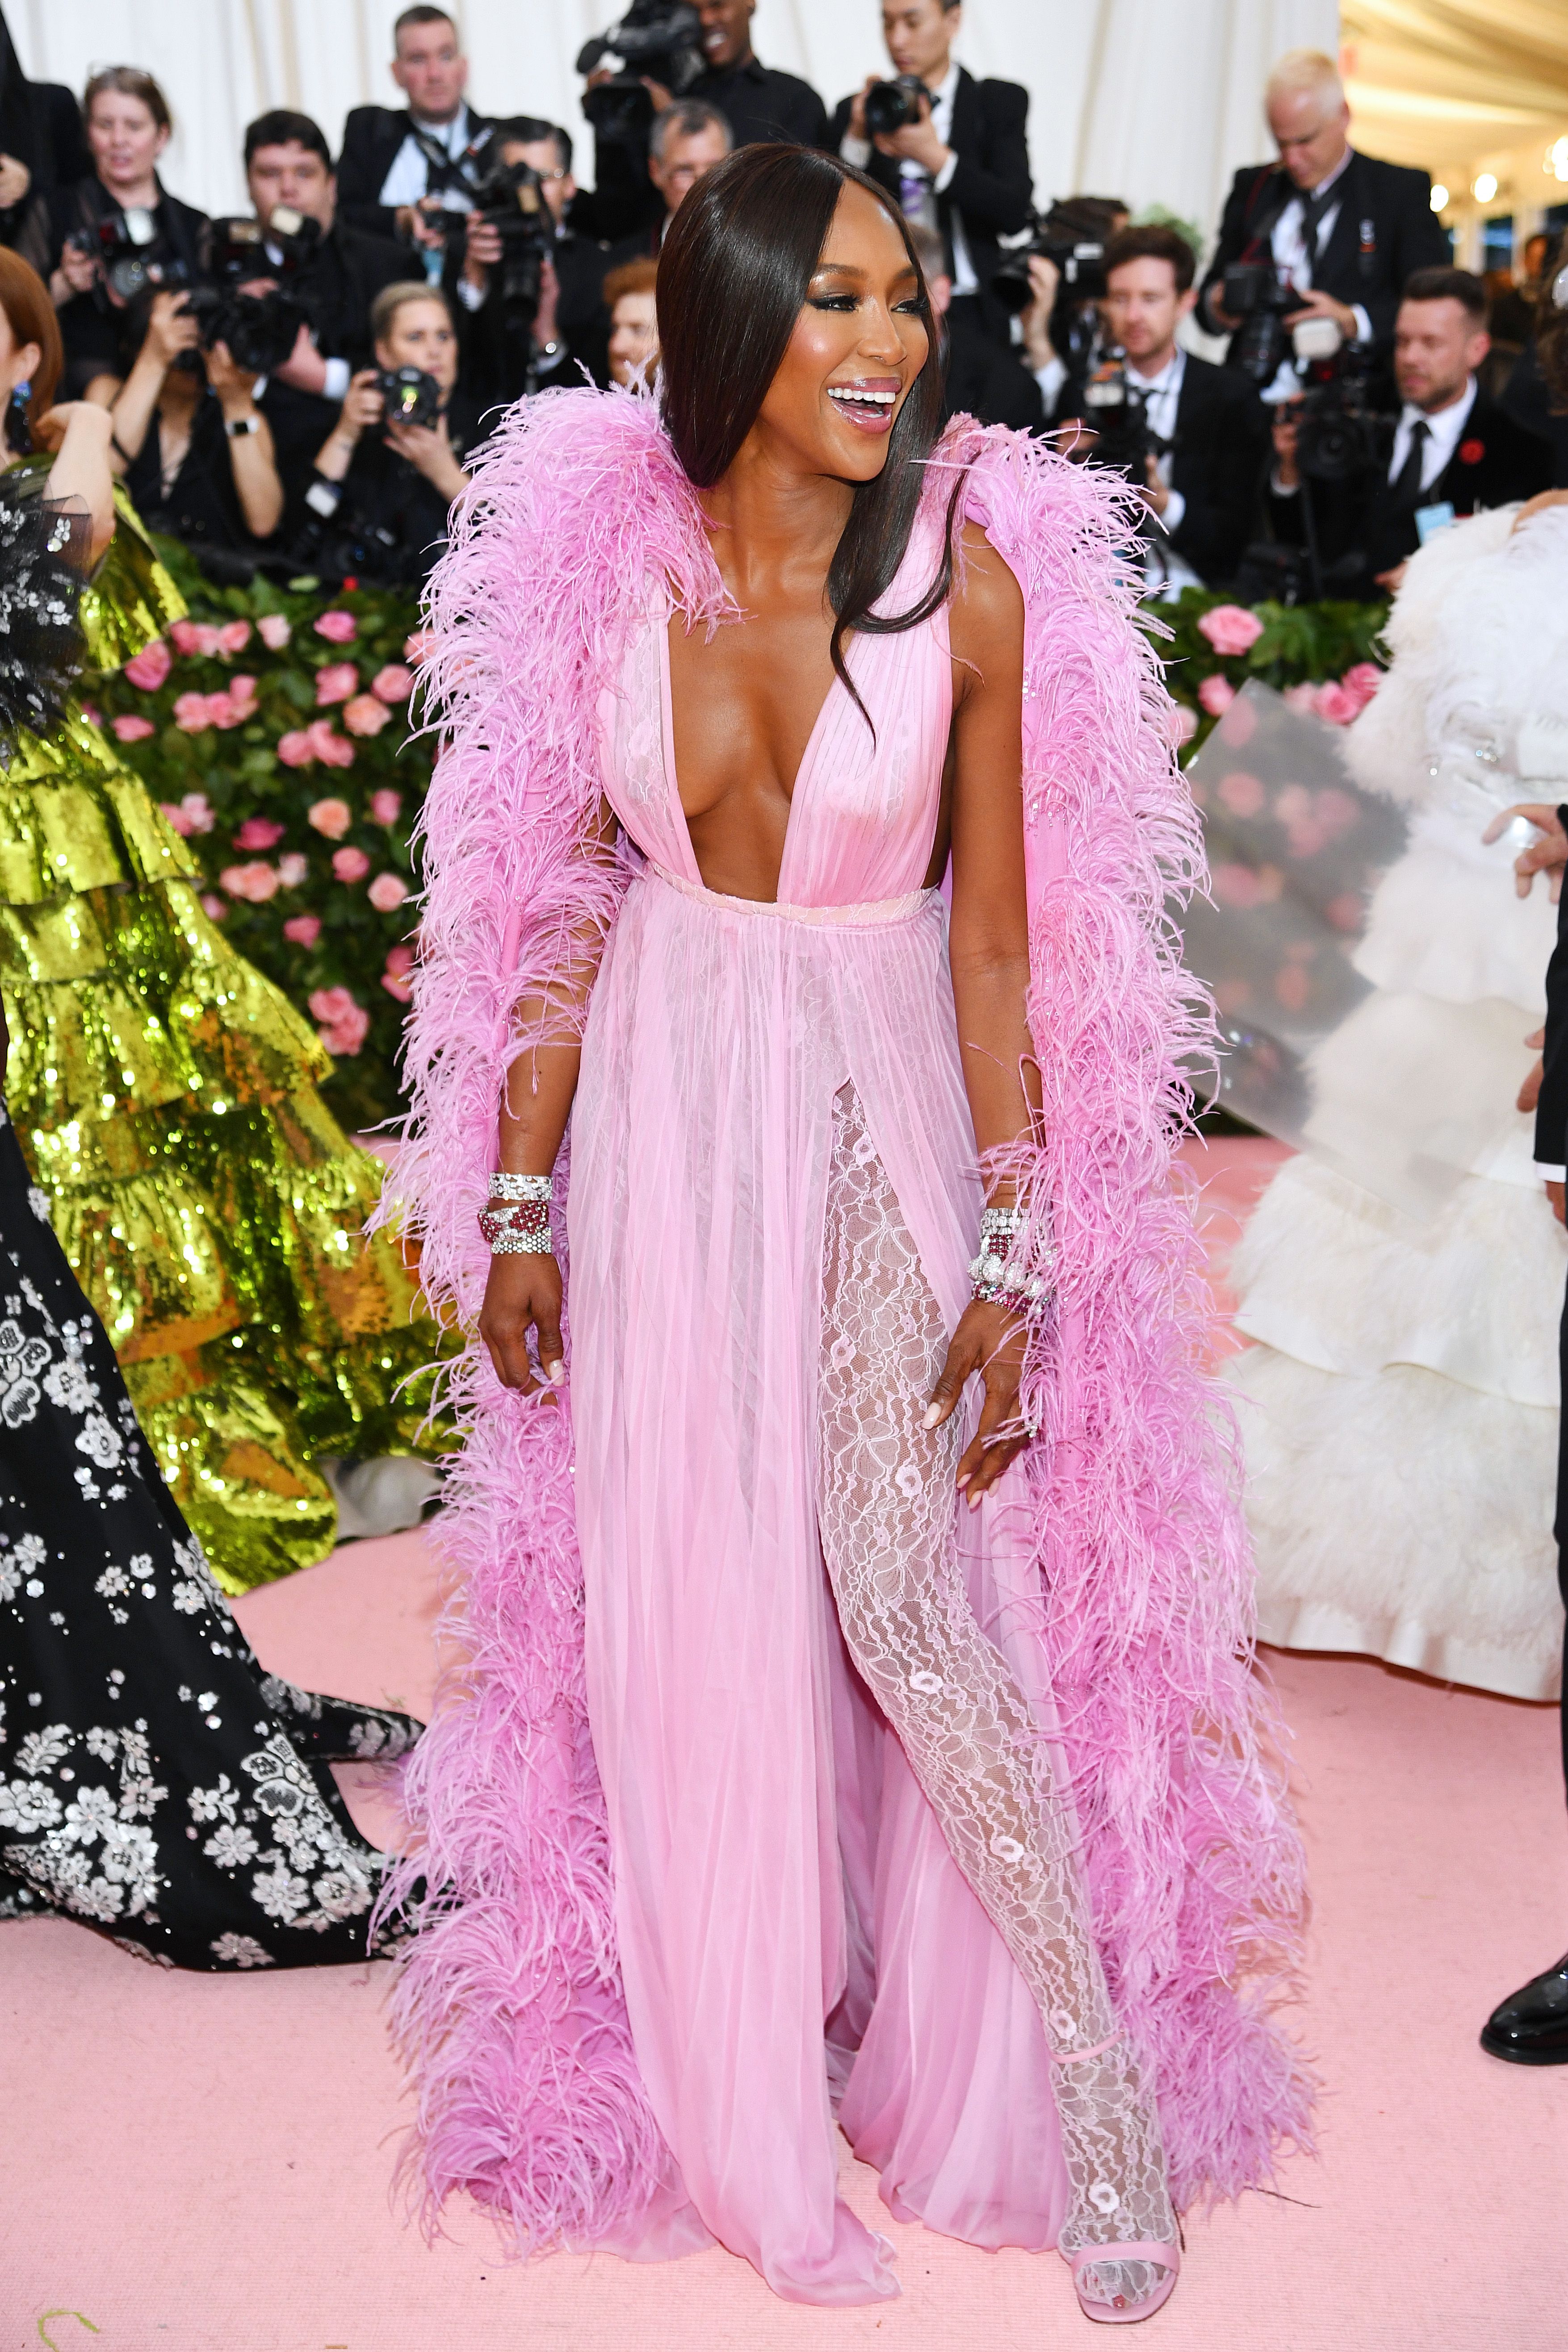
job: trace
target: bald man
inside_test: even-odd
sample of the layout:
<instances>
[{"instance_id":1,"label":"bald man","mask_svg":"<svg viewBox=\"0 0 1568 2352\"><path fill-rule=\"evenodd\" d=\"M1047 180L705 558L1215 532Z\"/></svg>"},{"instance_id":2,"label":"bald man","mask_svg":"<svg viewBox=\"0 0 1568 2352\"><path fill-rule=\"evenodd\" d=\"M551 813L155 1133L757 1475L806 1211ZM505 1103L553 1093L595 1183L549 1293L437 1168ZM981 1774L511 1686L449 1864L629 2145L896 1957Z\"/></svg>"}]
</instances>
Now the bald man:
<instances>
[{"instance_id":1,"label":"bald man","mask_svg":"<svg viewBox=\"0 0 1568 2352\"><path fill-rule=\"evenodd\" d=\"M1450 243L1430 206L1430 183L1427 173L1368 158L1350 145L1350 111L1336 64L1322 52L1298 49L1279 60L1265 89L1265 113L1279 161L1238 171L1223 213L1218 245L1198 294L1198 319L1213 332L1233 334L1239 321L1223 307L1224 272L1238 263L1272 263L1300 298L1287 322L1320 314L1333 318L1345 341L1369 348L1380 367L1391 360L1395 320L1404 283L1416 270L1451 265Z\"/></svg>"}]
</instances>

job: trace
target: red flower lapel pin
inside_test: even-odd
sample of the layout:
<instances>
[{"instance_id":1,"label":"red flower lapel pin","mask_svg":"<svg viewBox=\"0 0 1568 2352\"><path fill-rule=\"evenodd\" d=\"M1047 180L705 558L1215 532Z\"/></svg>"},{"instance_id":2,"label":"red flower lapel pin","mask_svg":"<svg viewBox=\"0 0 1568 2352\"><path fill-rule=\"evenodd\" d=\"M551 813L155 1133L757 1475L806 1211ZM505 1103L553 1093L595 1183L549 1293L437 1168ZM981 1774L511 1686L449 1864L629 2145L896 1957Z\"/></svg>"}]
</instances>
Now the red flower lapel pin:
<instances>
[{"instance_id":1,"label":"red flower lapel pin","mask_svg":"<svg viewBox=\"0 0 1568 2352\"><path fill-rule=\"evenodd\" d=\"M1485 446L1482 440L1473 437L1461 442L1458 454L1461 462L1468 466L1475 466L1481 462L1485 455Z\"/></svg>"}]
</instances>

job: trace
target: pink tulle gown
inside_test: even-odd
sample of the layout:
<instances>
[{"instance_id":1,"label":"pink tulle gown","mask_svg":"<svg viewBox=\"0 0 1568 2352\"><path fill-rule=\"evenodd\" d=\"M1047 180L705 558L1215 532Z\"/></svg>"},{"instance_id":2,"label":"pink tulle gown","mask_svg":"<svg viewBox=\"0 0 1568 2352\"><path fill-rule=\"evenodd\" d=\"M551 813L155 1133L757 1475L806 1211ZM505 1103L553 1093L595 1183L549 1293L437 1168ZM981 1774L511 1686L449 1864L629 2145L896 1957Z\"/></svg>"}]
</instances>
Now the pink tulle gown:
<instances>
[{"instance_id":1,"label":"pink tulle gown","mask_svg":"<svg viewBox=\"0 0 1568 2352\"><path fill-rule=\"evenodd\" d=\"M889 2249L838 2197L834 2112L895 2213L984 2246L1046 2247L1067 2236L1170 2241L1158 2140L1082 1915L1072 1814L1061 1793L1029 1534L1006 1480L975 1514L955 1503L961 1423L927 1433L923 1412L967 1295L983 1194L960 1065L941 894L926 887L953 699L946 611L905 634L854 637L849 666L876 733L835 680L796 778L776 905L734 899L704 888L683 815L673 757L665 603L652 609L600 706L605 791L645 865L624 898L592 995L571 1132L572 1405L590 1725L609 1815L616 1935L635 2056L676 2175L642 2251L721 2241L792 2300L848 2305L896 2293ZM924 526L883 609L915 602L940 553Z\"/></svg>"}]
</instances>

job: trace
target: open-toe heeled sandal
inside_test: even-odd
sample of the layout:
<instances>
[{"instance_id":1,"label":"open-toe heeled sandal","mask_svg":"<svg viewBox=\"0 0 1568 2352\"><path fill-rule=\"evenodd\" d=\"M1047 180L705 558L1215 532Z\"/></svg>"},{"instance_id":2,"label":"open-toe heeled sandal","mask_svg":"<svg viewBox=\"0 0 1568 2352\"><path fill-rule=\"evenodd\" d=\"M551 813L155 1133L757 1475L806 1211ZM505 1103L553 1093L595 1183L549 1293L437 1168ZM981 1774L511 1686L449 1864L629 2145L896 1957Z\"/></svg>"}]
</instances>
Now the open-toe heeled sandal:
<instances>
[{"instance_id":1,"label":"open-toe heeled sandal","mask_svg":"<svg viewBox=\"0 0 1568 2352\"><path fill-rule=\"evenodd\" d=\"M1082 2246L1064 2253L1071 2268L1075 2293L1084 2317L1099 2324L1131 2324L1148 2318L1162 2308L1173 2292L1180 2268L1180 2253L1177 2246L1148 2241ZM1166 2274L1147 2295L1132 2304L1121 2297L1111 2303L1089 2298L1083 2290L1083 2273L1099 2265L1139 2261L1162 2267Z\"/></svg>"}]
</instances>

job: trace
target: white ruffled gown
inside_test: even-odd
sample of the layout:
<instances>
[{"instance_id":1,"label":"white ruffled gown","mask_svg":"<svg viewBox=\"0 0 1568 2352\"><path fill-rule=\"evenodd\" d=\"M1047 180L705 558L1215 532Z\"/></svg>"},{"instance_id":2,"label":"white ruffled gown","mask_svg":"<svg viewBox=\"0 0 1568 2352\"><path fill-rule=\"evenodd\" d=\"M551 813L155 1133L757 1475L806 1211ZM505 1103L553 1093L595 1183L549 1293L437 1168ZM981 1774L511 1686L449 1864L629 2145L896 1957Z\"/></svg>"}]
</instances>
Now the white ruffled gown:
<instances>
[{"instance_id":1,"label":"white ruffled gown","mask_svg":"<svg viewBox=\"0 0 1568 2352\"><path fill-rule=\"evenodd\" d=\"M1559 1411L1558 1332L1568 1251L1533 1162L1533 1120L1512 1107L1532 1056L1522 1040L1540 1024L1557 916L1542 881L1522 902L1513 889L1514 842L1480 845L1489 819L1514 801L1568 799L1568 510L1557 509L1510 538L1511 510L1445 531L1416 557L1387 629L1396 661L1379 696L1351 730L1350 759L1359 781L1410 809L1409 845L1375 891L1356 966L1379 990L1312 1056L1318 1102L1331 1129L1335 1108L1375 1097L1394 1160L1403 1117L1414 1129L1415 1068L1438 1058L1462 1125L1482 1114L1491 1135L1437 1213L1420 1224L1307 1150L1283 1166L1260 1201L1233 1260L1239 1331L1253 1343L1227 1368L1240 1403L1262 1641L1282 1646L1369 1654L1435 1676L1532 1700L1557 1695L1563 1640L1553 1534Z\"/></svg>"}]
</instances>

